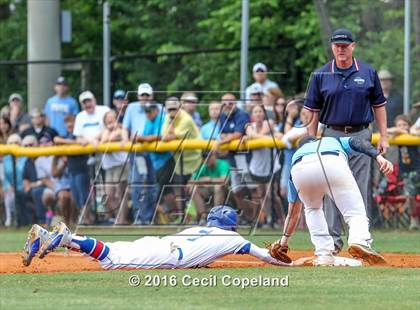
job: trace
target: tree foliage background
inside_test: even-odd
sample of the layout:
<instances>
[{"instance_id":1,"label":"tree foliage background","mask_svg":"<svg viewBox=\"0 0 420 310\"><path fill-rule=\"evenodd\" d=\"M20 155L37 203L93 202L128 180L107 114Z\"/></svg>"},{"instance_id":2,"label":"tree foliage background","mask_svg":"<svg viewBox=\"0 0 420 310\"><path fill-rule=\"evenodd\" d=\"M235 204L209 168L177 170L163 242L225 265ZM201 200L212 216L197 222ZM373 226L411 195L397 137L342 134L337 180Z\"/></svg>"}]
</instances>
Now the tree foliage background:
<instances>
[{"instance_id":1,"label":"tree foliage background","mask_svg":"<svg viewBox=\"0 0 420 310\"><path fill-rule=\"evenodd\" d=\"M142 57L124 58L115 58L112 67L113 90L120 88L134 91L140 82L149 82L156 89L173 92L186 89L218 91L239 89L241 18L241 0L158 0L136 1L109 0L111 8L111 23L112 55L142 55ZM271 72L270 79L277 81L288 96L304 90L311 72L328 60L328 48L320 33L328 33L327 25L333 28L346 27L353 31L358 42L356 56L372 64L377 70L388 69L394 74L397 89L401 92L403 80L404 14L404 0L378 0L372 1L350 0L250 0L249 69L256 62L261 61L267 64ZM97 0L61 0L61 8L72 11L72 43L62 45L62 57L90 59L90 76L88 85L101 99L102 75L102 2ZM26 60L27 36L26 0L0 0L0 60ZM8 95L16 90L26 96L26 65L1 65L0 84L0 105L6 104ZM420 100L419 55L420 49L417 32L413 30L412 71L412 103ZM80 76L77 72L65 72L70 80L74 96L81 91ZM172 55L166 53L210 50L215 49L235 49L234 51L189 53ZM418 29L418 10L413 10L413 29ZM320 17L316 4L325 7L326 16ZM204 99L218 99L219 95L207 94Z\"/></svg>"}]
</instances>

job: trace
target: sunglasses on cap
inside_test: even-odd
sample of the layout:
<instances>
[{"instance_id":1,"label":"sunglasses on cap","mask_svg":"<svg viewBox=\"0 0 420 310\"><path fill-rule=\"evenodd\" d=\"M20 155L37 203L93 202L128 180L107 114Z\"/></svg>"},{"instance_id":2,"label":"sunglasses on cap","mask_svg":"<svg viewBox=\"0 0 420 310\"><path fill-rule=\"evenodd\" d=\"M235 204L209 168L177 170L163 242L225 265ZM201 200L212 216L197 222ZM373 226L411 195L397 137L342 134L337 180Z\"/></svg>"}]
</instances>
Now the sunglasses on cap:
<instances>
[{"instance_id":1,"label":"sunglasses on cap","mask_svg":"<svg viewBox=\"0 0 420 310\"><path fill-rule=\"evenodd\" d=\"M24 144L23 147L32 147L35 145L31 143L27 143L29 144Z\"/></svg>"},{"instance_id":2,"label":"sunglasses on cap","mask_svg":"<svg viewBox=\"0 0 420 310\"><path fill-rule=\"evenodd\" d=\"M267 72L265 71L264 70L260 68L255 71L256 72Z\"/></svg>"},{"instance_id":3,"label":"sunglasses on cap","mask_svg":"<svg viewBox=\"0 0 420 310\"><path fill-rule=\"evenodd\" d=\"M145 96L149 97L150 95L146 93L142 93L141 95L140 93L140 97L147 97Z\"/></svg>"},{"instance_id":4,"label":"sunglasses on cap","mask_svg":"<svg viewBox=\"0 0 420 310\"><path fill-rule=\"evenodd\" d=\"M169 112L173 112L179 110L176 108L167 108L168 113Z\"/></svg>"}]
</instances>

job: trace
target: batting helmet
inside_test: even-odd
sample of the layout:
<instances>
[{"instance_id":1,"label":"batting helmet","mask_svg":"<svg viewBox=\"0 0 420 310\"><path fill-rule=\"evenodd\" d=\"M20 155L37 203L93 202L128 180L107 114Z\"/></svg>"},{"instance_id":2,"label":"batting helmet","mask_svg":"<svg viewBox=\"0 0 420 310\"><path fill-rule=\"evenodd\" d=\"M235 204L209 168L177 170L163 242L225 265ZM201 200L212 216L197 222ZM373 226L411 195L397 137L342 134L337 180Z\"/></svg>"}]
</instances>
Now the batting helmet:
<instances>
[{"instance_id":1,"label":"batting helmet","mask_svg":"<svg viewBox=\"0 0 420 310\"><path fill-rule=\"evenodd\" d=\"M217 227L225 230L229 230L236 231L237 223L237 212L232 208L228 206L224 205L219 205L221 206L216 206L211 209L207 217L207 227Z\"/></svg>"}]
</instances>

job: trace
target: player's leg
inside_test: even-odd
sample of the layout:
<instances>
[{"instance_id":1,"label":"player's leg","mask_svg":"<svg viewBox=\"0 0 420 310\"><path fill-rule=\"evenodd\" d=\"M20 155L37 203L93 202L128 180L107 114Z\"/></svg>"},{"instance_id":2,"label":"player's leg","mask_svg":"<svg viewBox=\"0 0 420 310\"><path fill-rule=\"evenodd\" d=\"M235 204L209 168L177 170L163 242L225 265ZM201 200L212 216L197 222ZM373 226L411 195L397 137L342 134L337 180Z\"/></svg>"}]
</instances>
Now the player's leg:
<instances>
[{"instance_id":1,"label":"player's leg","mask_svg":"<svg viewBox=\"0 0 420 310\"><path fill-rule=\"evenodd\" d=\"M49 239L50 233L45 229L38 224L34 224L29 231L27 237L22 254L22 258L24 266L29 266L33 258L38 252L43 244Z\"/></svg>"},{"instance_id":2,"label":"player's leg","mask_svg":"<svg viewBox=\"0 0 420 310\"><path fill-rule=\"evenodd\" d=\"M317 158L314 157L313 159L307 162L302 161L292 167L291 175L295 186L301 200L305 207L305 217L309 231L311 236L311 240L315 247L315 254L318 258L319 265L332 265L334 261L332 254L334 250L334 244L333 239L329 233L327 223L322 209L323 199L327 186L324 178L320 177L321 173L321 167Z\"/></svg>"},{"instance_id":3,"label":"player's leg","mask_svg":"<svg viewBox=\"0 0 420 310\"><path fill-rule=\"evenodd\" d=\"M42 259L44 257L49 253L60 247L64 247L84 253L96 259L101 260L107 256L109 252L109 247L105 243L100 240L88 237L76 235L71 233L70 229L62 222L60 222L54 227L53 231L49 234L48 239L44 242L40 248L40 253L39 257Z\"/></svg>"},{"instance_id":4,"label":"player's leg","mask_svg":"<svg viewBox=\"0 0 420 310\"><path fill-rule=\"evenodd\" d=\"M344 158L331 156L324 164L330 184L334 185L327 194L335 201L337 206L349 227L349 236L348 240L349 248L349 252L354 256L366 260L370 263L377 263L383 261L383 257L369 248L372 241L369 229L369 222L361 193L354 177Z\"/></svg>"},{"instance_id":5,"label":"player's leg","mask_svg":"<svg viewBox=\"0 0 420 310\"><path fill-rule=\"evenodd\" d=\"M305 204L305 217L308 228L310 232L312 242L315 247L315 254L323 264L333 264L332 253L334 250L334 244L333 239L330 235L328 230L328 226L322 209L322 196L316 200L301 201Z\"/></svg>"}]
</instances>

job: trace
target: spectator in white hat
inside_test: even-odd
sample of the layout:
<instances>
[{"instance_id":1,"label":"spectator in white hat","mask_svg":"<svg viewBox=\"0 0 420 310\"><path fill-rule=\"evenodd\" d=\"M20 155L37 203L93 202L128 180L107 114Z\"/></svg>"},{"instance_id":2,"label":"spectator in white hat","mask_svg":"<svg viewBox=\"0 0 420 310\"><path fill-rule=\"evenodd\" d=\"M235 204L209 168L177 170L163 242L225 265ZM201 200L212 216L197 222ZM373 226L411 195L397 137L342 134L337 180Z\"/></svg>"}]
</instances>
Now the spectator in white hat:
<instances>
[{"instance_id":1,"label":"spectator in white hat","mask_svg":"<svg viewBox=\"0 0 420 310\"><path fill-rule=\"evenodd\" d=\"M76 117L74 127L73 133L76 137L79 144L85 145L90 143L94 143L101 132L103 128L103 118L106 112L110 111L109 107L101 105L97 105L96 99L91 91L88 90L81 93L79 97L79 101L82 107L83 111L79 112Z\"/></svg>"},{"instance_id":2,"label":"spectator in white hat","mask_svg":"<svg viewBox=\"0 0 420 310\"><path fill-rule=\"evenodd\" d=\"M282 92L277 83L268 79L267 76L267 72L268 70L266 65L262 63L256 63L253 67L253 78L255 82L249 86L246 90L246 95L245 97L248 101L251 97L251 93L252 87L256 85L260 85L262 89L264 95L267 94L268 90L271 89L275 89L278 97L279 96L283 93Z\"/></svg>"},{"instance_id":3,"label":"spectator in white hat","mask_svg":"<svg viewBox=\"0 0 420 310\"><path fill-rule=\"evenodd\" d=\"M157 198L156 176L149 156L145 152L137 153L130 153L130 164L131 166L129 179L130 183L137 184L131 187L131 196L133 204L131 209L134 220L134 224L149 224L153 216L155 205ZM134 142L142 142L141 136L143 136L145 127L147 120L145 108L147 103L155 103L161 112L161 105L155 102L153 96L153 89L149 83L143 83L138 86L137 97L139 101L130 103L127 108L124 117L123 122L122 143L125 144L130 140Z\"/></svg>"},{"instance_id":4,"label":"spectator in white hat","mask_svg":"<svg viewBox=\"0 0 420 310\"><path fill-rule=\"evenodd\" d=\"M11 94L8 101L10 109L9 109L11 124L12 122L13 131L18 132L22 131L27 128L30 127L31 123L31 117L25 112L24 111L23 103L23 99L21 95L17 93L12 93L14 94Z\"/></svg>"},{"instance_id":5,"label":"spectator in white hat","mask_svg":"<svg viewBox=\"0 0 420 310\"><path fill-rule=\"evenodd\" d=\"M192 117L196 125L200 128L202 124L202 122L201 117L197 110L198 99L194 92L184 92L182 96L181 97L181 101L182 109L189 113Z\"/></svg>"},{"instance_id":6,"label":"spectator in white hat","mask_svg":"<svg viewBox=\"0 0 420 310\"><path fill-rule=\"evenodd\" d=\"M249 92L250 96L248 100L246 101L245 105L245 109L249 115L252 115L252 111L254 106L258 105L263 106L263 98L268 95L265 95L262 87L260 84L254 83L249 88ZM272 106L268 107L264 105L263 110L265 115L265 119L267 119L274 120L275 116ZM272 90L271 88L270 91Z\"/></svg>"}]
</instances>

